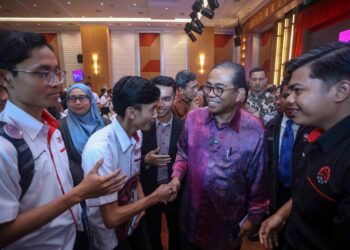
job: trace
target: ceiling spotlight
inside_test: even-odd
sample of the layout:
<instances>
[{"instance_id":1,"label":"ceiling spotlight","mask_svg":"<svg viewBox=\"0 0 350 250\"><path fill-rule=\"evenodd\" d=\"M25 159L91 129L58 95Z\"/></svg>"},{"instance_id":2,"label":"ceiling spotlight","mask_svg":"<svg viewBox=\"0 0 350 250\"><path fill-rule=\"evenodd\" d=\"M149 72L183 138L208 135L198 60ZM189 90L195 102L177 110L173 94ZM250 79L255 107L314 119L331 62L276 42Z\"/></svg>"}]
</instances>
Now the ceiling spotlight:
<instances>
[{"instance_id":1,"label":"ceiling spotlight","mask_svg":"<svg viewBox=\"0 0 350 250\"><path fill-rule=\"evenodd\" d=\"M192 6L192 10L195 12L200 12L203 7L203 0L196 0Z\"/></svg>"},{"instance_id":2,"label":"ceiling spotlight","mask_svg":"<svg viewBox=\"0 0 350 250\"><path fill-rule=\"evenodd\" d=\"M191 29L198 34L200 34L200 36L203 32L204 25L203 28L197 26L197 24L193 21L189 24L191 24Z\"/></svg>"},{"instance_id":3,"label":"ceiling spotlight","mask_svg":"<svg viewBox=\"0 0 350 250\"><path fill-rule=\"evenodd\" d=\"M214 16L214 11L213 11L208 8L203 8L201 12L202 15L210 19L212 19Z\"/></svg>"},{"instance_id":4,"label":"ceiling spotlight","mask_svg":"<svg viewBox=\"0 0 350 250\"><path fill-rule=\"evenodd\" d=\"M193 22L201 29L205 28L204 27L203 23L199 20L196 12L192 12L189 16L190 16Z\"/></svg>"},{"instance_id":5,"label":"ceiling spotlight","mask_svg":"<svg viewBox=\"0 0 350 250\"><path fill-rule=\"evenodd\" d=\"M216 9L220 6L217 0L208 0L208 4L211 10L215 10Z\"/></svg>"},{"instance_id":6,"label":"ceiling spotlight","mask_svg":"<svg viewBox=\"0 0 350 250\"><path fill-rule=\"evenodd\" d=\"M186 23L185 27L184 29L187 35L188 35L192 42L195 42L197 40L193 33L192 32L192 27L190 23Z\"/></svg>"}]
</instances>

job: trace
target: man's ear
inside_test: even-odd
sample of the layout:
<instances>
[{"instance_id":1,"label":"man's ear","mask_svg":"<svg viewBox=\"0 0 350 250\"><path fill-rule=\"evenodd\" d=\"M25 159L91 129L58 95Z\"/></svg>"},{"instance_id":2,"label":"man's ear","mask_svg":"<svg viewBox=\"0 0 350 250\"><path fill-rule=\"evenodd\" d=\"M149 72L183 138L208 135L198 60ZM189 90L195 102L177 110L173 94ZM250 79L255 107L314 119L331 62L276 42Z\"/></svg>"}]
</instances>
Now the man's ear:
<instances>
[{"instance_id":1,"label":"man's ear","mask_svg":"<svg viewBox=\"0 0 350 250\"><path fill-rule=\"evenodd\" d=\"M13 77L11 73L8 70L0 69L0 84L7 88L12 88L12 86L11 81Z\"/></svg>"},{"instance_id":2,"label":"man's ear","mask_svg":"<svg viewBox=\"0 0 350 250\"><path fill-rule=\"evenodd\" d=\"M246 93L245 89L244 88L240 88L236 90L237 93L236 102L243 103L245 99Z\"/></svg>"},{"instance_id":3,"label":"man's ear","mask_svg":"<svg viewBox=\"0 0 350 250\"><path fill-rule=\"evenodd\" d=\"M350 81L348 80L342 80L338 82L337 82L333 87L335 91L334 100L337 103L345 101L350 95Z\"/></svg>"},{"instance_id":4,"label":"man's ear","mask_svg":"<svg viewBox=\"0 0 350 250\"><path fill-rule=\"evenodd\" d=\"M183 95L185 90L184 88L179 87L178 90L181 95Z\"/></svg>"},{"instance_id":5,"label":"man's ear","mask_svg":"<svg viewBox=\"0 0 350 250\"><path fill-rule=\"evenodd\" d=\"M131 106L130 106L126 108L125 115L128 119L133 120L135 117L135 108Z\"/></svg>"}]
</instances>

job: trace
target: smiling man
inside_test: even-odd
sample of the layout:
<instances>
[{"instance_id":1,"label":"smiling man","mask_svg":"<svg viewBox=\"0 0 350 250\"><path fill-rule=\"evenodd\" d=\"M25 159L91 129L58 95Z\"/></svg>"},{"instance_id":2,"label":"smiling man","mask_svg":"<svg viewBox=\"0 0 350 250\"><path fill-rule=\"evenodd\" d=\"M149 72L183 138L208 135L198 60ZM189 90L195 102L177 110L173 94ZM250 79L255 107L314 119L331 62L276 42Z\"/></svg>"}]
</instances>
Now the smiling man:
<instances>
[{"instance_id":1,"label":"smiling man","mask_svg":"<svg viewBox=\"0 0 350 250\"><path fill-rule=\"evenodd\" d=\"M155 123L149 131L143 131L143 142L141 151L143 158L141 165L141 181L145 196L151 193L160 185L169 182L172 172L172 166L175 160L177 150L176 146L183 126L184 121L172 114L172 104L173 106L176 90L176 82L172 78L164 76L160 76L152 79L152 83L160 90L160 98L157 106L158 116ZM145 218L153 250L162 250L160 234L161 234L161 222L162 214L165 214L166 218L169 235L169 241L168 245L170 250L179 250L178 204L178 200L164 204L157 204L147 209Z\"/></svg>"},{"instance_id":2,"label":"smiling man","mask_svg":"<svg viewBox=\"0 0 350 250\"><path fill-rule=\"evenodd\" d=\"M0 248L13 249L73 249L79 218L77 204L88 198L116 192L124 182L115 178L118 172L114 172L107 176L98 176L97 171L102 162L96 164L100 159L96 159L90 167L91 171L86 176L84 180L74 188L67 155L60 131L58 129L58 122L44 109L56 105L59 95L59 87L64 82L65 73L61 69L55 54L43 35L35 33L14 31L0 31L0 83L8 89L9 98L4 109L0 114L0 208Z\"/></svg>"},{"instance_id":3,"label":"smiling man","mask_svg":"<svg viewBox=\"0 0 350 250\"><path fill-rule=\"evenodd\" d=\"M276 230L289 218L289 222L286 231L286 245L284 249L320 249L324 250L341 249L348 249L350 244L350 165L349 161L350 147L350 43L336 43L310 51L291 61L286 65L291 93L286 100L297 107L293 112L295 123L309 126L318 127L310 133L308 137L309 144L304 148L303 157L298 161L297 179L293 187L292 200L292 209L277 212L278 219L261 233L263 243L268 243Z\"/></svg>"},{"instance_id":4,"label":"smiling man","mask_svg":"<svg viewBox=\"0 0 350 250\"><path fill-rule=\"evenodd\" d=\"M85 146L82 157L83 166L85 175L90 169L90 163L104 156L104 161L100 171L100 175L106 175L118 169L122 169L122 173L128 175L127 182L120 192L96 198L97 199L86 200L89 207L89 217L92 227L94 243L97 249L106 250L115 249L119 250L129 249L129 244L134 249L152 249L149 240L146 227L142 220L145 209L159 202L166 202L170 196L172 192L171 188L167 185L161 185L153 192L146 196L144 195L139 178L141 158L142 135L141 130L149 130L157 117L157 112L156 108L160 93L159 89L148 80L141 77L131 76L127 76L120 79L115 85L113 89L113 106L118 116L111 124L101 129L92 135Z\"/></svg>"},{"instance_id":5,"label":"smiling man","mask_svg":"<svg viewBox=\"0 0 350 250\"><path fill-rule=\"evenodd\" d=\"M208 103L208 107L195 110L189 113L184 126L183 132L179 140L177 157L174 165L171 184L175 190L179 190L181 181L183 184L183 197L180 210L180 216L181 242L183 249L225 249L229 250L240 249L241 241L239 236L243 236L260 223L268 205L268 195L266 157L266 146L264 142L264 128L259 120L239 107L239 102L244 94L245 76L244 68L238 64L230 62L224 62L214 67L210 73L208 81L203 88ZM242 223L241 229L240 223L246 215L247 217Z\"/></svg>"}]
</instances>

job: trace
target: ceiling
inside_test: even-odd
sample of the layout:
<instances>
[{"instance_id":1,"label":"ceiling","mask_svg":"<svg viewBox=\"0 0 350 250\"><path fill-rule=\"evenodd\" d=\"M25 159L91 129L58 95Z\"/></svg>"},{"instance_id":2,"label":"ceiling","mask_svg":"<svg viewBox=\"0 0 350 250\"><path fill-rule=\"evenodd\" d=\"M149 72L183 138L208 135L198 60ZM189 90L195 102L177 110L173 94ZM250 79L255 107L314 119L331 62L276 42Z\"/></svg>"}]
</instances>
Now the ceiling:
<instances>
[{"instance_id":1,"label":"ceiling","mask_svg":"<svg viewBox=\"0 0 350 250\"><path fill-rule=\"evenodd\" d=\"M23 28L50 29L76 29L82 24L94 24L98 23L108 25L112 28L119 29L137 29L144 28L152 29L157 28L178 29L183 28L190 12L194 0L69 0L0 0L0 28L15 28L19 29ZM238 20L242 23L270 1L267 0L218 0L220 7L215 10L215 15L212 20L202 16L201 21L207 26L212 26L219 30L232 30L233 26L237 24ZM56 18L47 20L37 19L27 22L28 18ZM136 20L121 20L121 18L145 18ZM105 18L101 19L90 20L90 18ZM23 18L21 19L13 19L11 18Z\"/></svg>"}]
</instances>

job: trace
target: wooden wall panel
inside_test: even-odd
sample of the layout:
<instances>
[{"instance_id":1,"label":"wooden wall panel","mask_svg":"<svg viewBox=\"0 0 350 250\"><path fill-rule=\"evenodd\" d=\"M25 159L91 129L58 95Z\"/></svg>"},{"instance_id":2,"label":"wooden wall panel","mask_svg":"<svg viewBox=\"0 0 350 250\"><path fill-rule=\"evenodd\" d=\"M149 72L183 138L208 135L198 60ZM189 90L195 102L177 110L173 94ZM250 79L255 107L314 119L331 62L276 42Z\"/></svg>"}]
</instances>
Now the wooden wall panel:
<instances>
[{"instance_id":1,"label":"wooden wall panel","mask_svg":"<svg viewBox=\"0 0 350 250\"><path fill-rule=\"evenodd\" d=\"M233 59L233 36L231 35L219 34L215 34L215 42L214 61L214 65L215 65L224 61L232 61Z\"/></svg>"},{"instance_id":2,"label":"wooden wall panel","mask_svg":"<svg viewBox=\"0 0 350 250\"><path fill-rule=\"evenodd\" d=\"M197 41L192 43L188 37L188 60L189 70L196 74L198 80L201 85L206 82L209 74L214 65L214 28L210 27L205 27L202 35L196 35ZM200 72L199 56L202 52L205 56L204 72L202 75Z\"/></svg>"},{"instance_id":3,"label":"wooden wall panel","mask_svg":"<svg viewBox=\"0 0 350 250\"><path fill-rule=\"evenodd\" d=\"M100 93L100 89L104 87L111 88L112 86L111 62L110 43L110 35L108 27L103 25L81 25L80 30L81 34L82 46L83 59L84 73L85 81L89 81L92 85L92 88L95 92ZM96 76L94 72L92 56L94 53L98 54L98 59L99 71Z\"/></svg>"},{"instance_id":4,"label":"wooden wall panel","mask_svg":"<svg viewBox=\"0 0 350 250\"><path fill-rule=\"evenodd\" d=\"M140 61L141 75L142 77L150 79L156 76L160 76L160 34L158 33L140 33L139 35L140 51Z\"/></svg>"}]
</instances>

